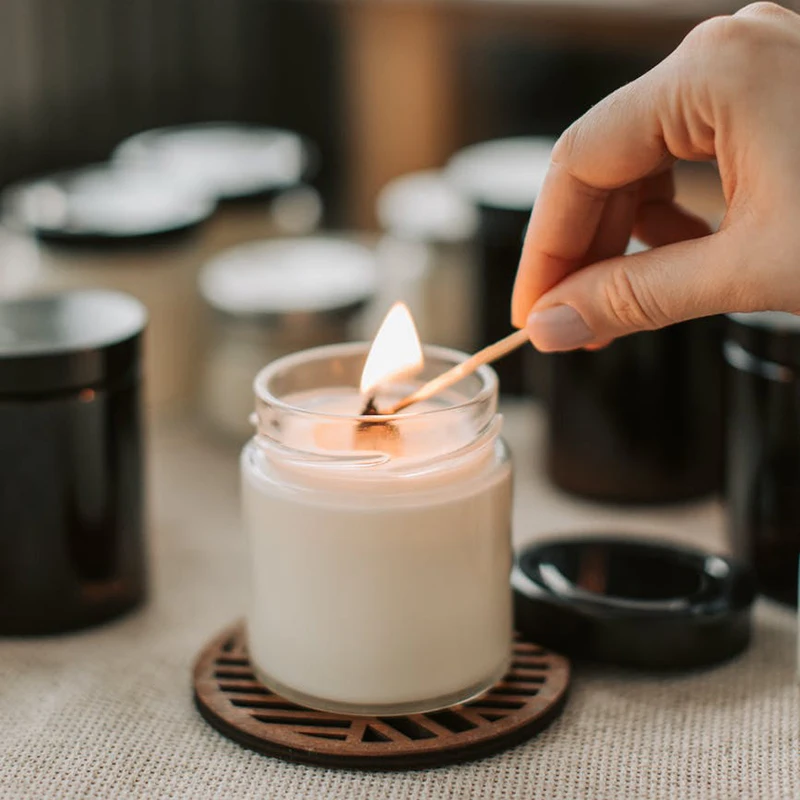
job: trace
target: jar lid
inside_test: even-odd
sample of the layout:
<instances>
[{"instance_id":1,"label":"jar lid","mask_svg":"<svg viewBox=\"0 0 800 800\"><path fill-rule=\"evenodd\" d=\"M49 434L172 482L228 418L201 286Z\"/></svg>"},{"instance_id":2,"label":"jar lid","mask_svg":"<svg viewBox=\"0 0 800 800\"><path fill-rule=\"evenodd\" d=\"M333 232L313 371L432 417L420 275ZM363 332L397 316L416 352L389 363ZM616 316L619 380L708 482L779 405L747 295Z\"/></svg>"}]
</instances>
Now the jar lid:
<instances>
[{"instance_id":1,"label":"jar lid","mask_svg":"<svg viewBox=\"0 0 800 800\"><path fill-rule=\"evenodd\" d=\"M479 205L499 209L530 212L542 185L549 166L554 140L541 137L515 137L484 142L464 148L453 156L446 167L446 175L456 188Z\"/></svg>"},{"instance_id":2,"label":"jar lid","mask_svg":"<svg viewBox=\"0 0 800 800\"><path fill-rule=\"evenodd\" d=\"M755 580L750 569L726 557L671 544L638 539L588 538L546 541L524 549L516 556L512 574L517 628L536 642L573 657L644 669L680 669L712 664L728 659L745 649L750 639L750 609L755 596Z\"/></svg>"},{"instance_id":3,"label":"jar lid","mask_svg":"<svg viewBox=\"0 0 800 800\"><path fill-rule=\"evenodd\" d=\"M125 293L101 290L81 290L48 295L0 301L0 395L25 395L86 388L108 383L139 369L139 340L147 321L147 312L140 302Z\"/></svg>"},{"instance_id":4,"label":"jar lid","mask_svg":"<svg viewBox=\"0 0 800 800\"><path fill-rule=\"evenodd\" d=\"M157 238L185 232L196 227L213 213L214 203L208 198L176 185L162 176L133 170L121 170L105 164L96 164L74 170L56 173L12 186L3 193L3 206L12 227L30 232L47 241L81 244L143 244Z\"/></svg>"},{"instance_id":5,"label":"jar lid","mask_svg":"<svg viewBox=\"0 0 800 800\"><path fill-rule=\"evenodd\" d=\"M417 172L402 176L388 183L379 194L377 201L377 216L382 227L399 238L427 242L458 242L467 240L476 234L478 222L477 212L473 204L462 195L445 177L442 171L433 170Z\"/></svg>"},{"instance_id":6,"label":"jar lid","mask_svg":"<svg viewBox=\"0 0 800 800\"><path fill-rule=\"evenodd\" d=\"M204 265L199 278L200 292L208 304L216 310L235 317L273 319L301 313L347 313L357 310L375 294L377 280L374 253L365 246L343 237L318 237L275 239L247 244L231 249Z\"/></svg>"},{"instance_id":7,"label":"jar lid","mask_svg":"<svg viewBox=\"0 0 800 800\"><path fill-rule=\"evenodd\" d=\"M148 165L197 190L222 200L231 200L255 197L298 184L313 171L315 158L312 145L298 134L284 129L232 123L203 123L150 130L131 137L120 144L114 153L114 160L121 164Z\"/></svg>"},{"instance_id":8,"label":"jar lid","mask_svg":"<svg viewBox=\"0 0 800 800\"><path fill-rule=\"evenodd\" d=\"M725 352L727 360L736 367L760 371L759 366L751 362L751 356L782 366L800 370L800 316L785 312L755 312L728 314L727 340Z\"/></svg>"},{"instance_id":9,"label":"jar lid","mask_svg":"<svg viewBox=\"0 0 800 800\"><path fill-rule=\"evenodd\" d=\"M773 311L761 311L763 312L739 313L731 313L727 317L738 325L757 328L768 331L790 335L794 334L800 337L800 315L787 312Z\"/></svg>"}]
</instances>

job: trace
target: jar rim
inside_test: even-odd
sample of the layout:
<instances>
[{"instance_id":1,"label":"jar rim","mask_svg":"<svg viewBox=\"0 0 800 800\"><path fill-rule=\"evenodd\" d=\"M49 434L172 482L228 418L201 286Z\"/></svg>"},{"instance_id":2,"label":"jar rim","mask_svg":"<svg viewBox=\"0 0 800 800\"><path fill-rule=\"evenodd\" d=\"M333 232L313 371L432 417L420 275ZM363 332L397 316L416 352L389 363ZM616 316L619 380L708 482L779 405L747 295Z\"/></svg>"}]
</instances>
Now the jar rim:
<instances>
[{"instance_id":1,"label":"jar rim","mask_svg":"<svg viewBox=\"0 0 800 800\"><path fill-rule=\"evenodd\" d=\"M285 402L267 389L269 381L288 366L297 366L329 356L354 356L363 352L365 356L370 346L370 342L352 342L312 348L277 359L258 372L253 383L253 390L257 401L274 409L314 418L346 419L356 421L374 421L375 416L324 413ZM473 374L481 380L480 389L472 396L460 402L413 413L399 413L380 416L385 422L412 418L430 418L478 405L489 400L497 394L499 381L496 372L488 365L480 366ZM443 361L450 361L455 365L467 359L468 355L457 350L434 345L424 345L423 351L426 358L437 358Z\"/></svg>"}]
</instances>

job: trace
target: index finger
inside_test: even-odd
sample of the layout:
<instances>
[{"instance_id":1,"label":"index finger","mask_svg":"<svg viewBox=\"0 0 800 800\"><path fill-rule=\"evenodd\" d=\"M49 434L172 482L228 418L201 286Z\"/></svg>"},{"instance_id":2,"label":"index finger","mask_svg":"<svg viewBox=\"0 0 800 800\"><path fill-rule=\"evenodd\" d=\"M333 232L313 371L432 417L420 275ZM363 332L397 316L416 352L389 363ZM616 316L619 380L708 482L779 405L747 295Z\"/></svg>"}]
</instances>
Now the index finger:
<instances>
[{"instance_id":1,"label":"index finger","mask_svg":"<svg viewBox=\"0 0 800 800\"><path fill-rule=\"evenodd\" d=\"M585 259L598 232L605 206L612 191L633 183L661 169L673 159L666 145L661 115L660 88L669 65L663 62L651 72L609 96L572 125L558 141L553 151L552 162L533 210L525 239L512 302L513 323L518 327L523 327L528 314L538 298L575 270L585 265Z\"/></svg>"}]
</instances>

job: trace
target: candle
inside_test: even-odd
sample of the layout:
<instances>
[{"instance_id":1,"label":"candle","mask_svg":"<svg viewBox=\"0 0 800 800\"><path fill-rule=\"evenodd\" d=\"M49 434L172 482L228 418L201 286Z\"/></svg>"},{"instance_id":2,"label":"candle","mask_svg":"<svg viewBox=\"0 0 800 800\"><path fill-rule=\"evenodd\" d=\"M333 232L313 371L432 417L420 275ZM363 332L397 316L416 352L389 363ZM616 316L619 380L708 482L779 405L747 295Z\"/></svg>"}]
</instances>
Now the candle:
<instances>
[{"instance_id":1,"label":"candle","mask_svg":"<svg viewBox=\"0 0 800 800\"><path fill-rule=\"evenodd\" d=\"M255 381L258 433L242 452L244 518L251 549L251 594L247 622L250 655L259 678L273 690L298 703L325 710L371 714L395 714L427 711L464 701L484 691L506 672L511 643L510 548L511 469L506 447L499 437L496 374L486 366L444 394L393 417L359 417L367 393L377 389L382 403L390 404L466 357L454 351L426 347L424 354L413 340L398 341L413 331L395 310L393 323L382 329L370 359L364 344L337 345L305 351L276 361L260 373ZM363 374L365 364L385 366Z\"/></svg>"}]
</instances>

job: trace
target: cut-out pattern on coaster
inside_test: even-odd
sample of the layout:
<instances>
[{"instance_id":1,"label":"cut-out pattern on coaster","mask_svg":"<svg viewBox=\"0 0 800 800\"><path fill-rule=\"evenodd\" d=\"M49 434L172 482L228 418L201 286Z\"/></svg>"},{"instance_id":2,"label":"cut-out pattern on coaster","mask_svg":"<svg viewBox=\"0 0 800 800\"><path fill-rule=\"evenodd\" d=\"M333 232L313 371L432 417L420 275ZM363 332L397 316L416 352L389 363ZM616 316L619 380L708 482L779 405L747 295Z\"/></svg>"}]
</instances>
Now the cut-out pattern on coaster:
<instances>
[{"instance_id":1,"label":"cut-out pattern on coaster","mask_svg":"<svg viewBox=\"0 0 800 800\"><path fill-rule=\"evenodd\" d=\"M237 625L218 636L201 651L194 669L195 704L206 721L231 740L264 754L302 763L353 769L378 770L422 769L484 757L516 745L546 728L559 714L565 701L570 677L570 665L566 658L516 638L510 671L496 686L472 701L434 712L394 717L352 716L316 711L295 704L269 691L255 677L248 659L243 625Z\"/></svg>"}]
</instances>

